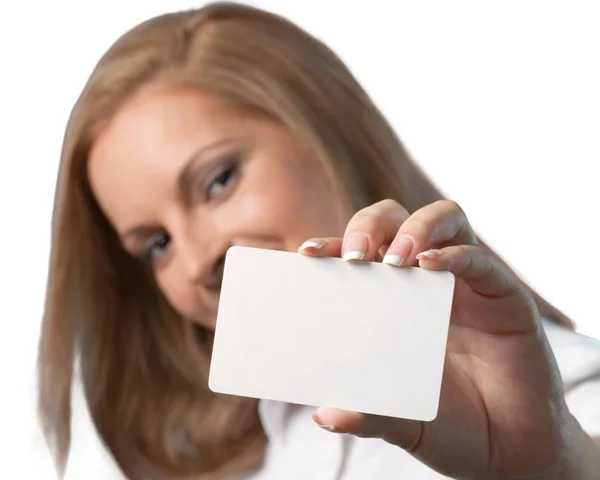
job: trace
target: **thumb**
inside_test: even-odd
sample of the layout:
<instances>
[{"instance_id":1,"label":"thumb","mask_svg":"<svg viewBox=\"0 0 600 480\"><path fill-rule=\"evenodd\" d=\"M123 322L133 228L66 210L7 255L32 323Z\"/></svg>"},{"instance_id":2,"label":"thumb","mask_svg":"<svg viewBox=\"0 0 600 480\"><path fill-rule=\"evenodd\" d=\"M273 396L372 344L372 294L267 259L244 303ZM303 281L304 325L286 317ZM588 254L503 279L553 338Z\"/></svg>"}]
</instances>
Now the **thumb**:
<instances>
[{"instance_id":1,"label":"thumb","mask_svg":"<svg viewBox=\"0 0 600 480\"><path fill-rule=\"evenodd\" d=\"M318 426L334 433L348 433L359 437L374 438L380 438L404 449L410 453L414 453L418 448L423 432L423 422L354 412L328 407L322 407L313 415L313 419Z\"/></svg>"}]
</instances>

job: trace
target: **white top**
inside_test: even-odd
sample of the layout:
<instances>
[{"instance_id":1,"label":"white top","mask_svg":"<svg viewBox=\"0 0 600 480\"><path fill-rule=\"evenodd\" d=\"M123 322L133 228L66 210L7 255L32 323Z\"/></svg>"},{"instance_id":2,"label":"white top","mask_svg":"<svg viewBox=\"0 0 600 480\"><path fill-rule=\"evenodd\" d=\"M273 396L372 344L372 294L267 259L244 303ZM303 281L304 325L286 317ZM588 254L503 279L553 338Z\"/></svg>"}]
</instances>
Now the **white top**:
<instances>
[{"instance_id":1,"label":"white top","mask_svg":"<svg viewBox=\"0 0 600 480\"><path fill-rule=\"evenodd\" d=\"M258 472L238 480L361 480L368 479L388 480L403 478L414 480L432 480L448 478L433 471L399 448L377 439L366 439L331 433L316 427L311 418L315 408L262 400L259 404L259 414L269 440L264 467ZM565 388L567 402L572 413L591 436L600 436L600 341L576 333L553 323L545 323L546 331L559 365ZM78 418L74 418L74 436L66 480L86 479L119 480L123 477L98 439L93 428L86 427L86 438L82 438Z\"/></svg>"}]
</instances>

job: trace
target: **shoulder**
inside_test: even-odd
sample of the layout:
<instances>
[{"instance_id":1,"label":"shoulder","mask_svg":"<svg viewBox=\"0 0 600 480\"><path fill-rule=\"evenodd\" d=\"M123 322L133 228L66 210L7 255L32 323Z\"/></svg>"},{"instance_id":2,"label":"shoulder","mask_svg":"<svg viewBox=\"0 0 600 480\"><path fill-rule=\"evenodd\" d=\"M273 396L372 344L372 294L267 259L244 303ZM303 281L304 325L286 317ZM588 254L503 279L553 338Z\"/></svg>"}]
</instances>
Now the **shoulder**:
<instances>
[{"instance_id":1,"label":"shoulder","mask_svg":"<svg viewBox=\"0 0 600 480\"><path fill-rule=\"evenodd\" d=\"M562 379L567 403L571 412L590 436L600 437L600 340L585 336L562 326L551 322L544 322L545 331L557 362Z\"/></svg>"}]
</instances>

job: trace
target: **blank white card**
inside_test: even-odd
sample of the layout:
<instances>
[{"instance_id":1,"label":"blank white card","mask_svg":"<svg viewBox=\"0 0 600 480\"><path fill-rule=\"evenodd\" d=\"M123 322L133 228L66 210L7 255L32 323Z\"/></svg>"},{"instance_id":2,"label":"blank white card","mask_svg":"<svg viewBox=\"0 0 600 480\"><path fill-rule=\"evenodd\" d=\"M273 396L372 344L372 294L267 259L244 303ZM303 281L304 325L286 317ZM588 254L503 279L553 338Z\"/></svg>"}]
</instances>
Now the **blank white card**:
<instances>
[{"instance_id":1,"label":"blank white card","mask_svg":"<svg viewBox=\"0 0 600 480\"><path fill-rule=\"evenodd\" d=\"M329 406L359 412L426 421L432 421L437 414L455 280L451 273L430 271L419 268L400 268L372 262L345 262L338 258L313 258L294 253L233 246L227 253L208 385L214 392L315 406Z\"/></svg>"}]
</instances>

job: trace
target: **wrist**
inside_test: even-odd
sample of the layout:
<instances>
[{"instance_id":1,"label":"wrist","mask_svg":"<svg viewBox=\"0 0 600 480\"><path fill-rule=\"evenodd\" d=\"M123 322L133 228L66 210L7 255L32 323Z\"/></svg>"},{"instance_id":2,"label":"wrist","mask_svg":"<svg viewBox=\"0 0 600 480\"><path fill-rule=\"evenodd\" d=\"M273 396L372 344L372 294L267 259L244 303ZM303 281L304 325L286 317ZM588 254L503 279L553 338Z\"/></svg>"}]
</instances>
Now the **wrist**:
<instances>
[{"instance_id":1,"label":"wrist","mask_svg":"<svg viewBox=\"0 0 600 480\"><path fill-rule=\"evenodd\" d=\"M564 425L562 435L562 446L552 467L545 471L533 476L505 477L497 477L505 480L523 480L526 478L529 480L600 480L600 445L593 440L583 429L577 420L569 413L567 413L567 419Z\"/></svg>"},{"instance_id":2,"label":"wrist","mask_svg":"<svg viewBox=\"0 0 600 480\"><path fill-rule=\"evenodd\" d=\"M579 423L573 416L569 414L566 430L565 441L566 445L556 470L552 475L548 476L547 480L598 480L600 477L600 447L583 429Z\"/></svg>"}]
</instances>

